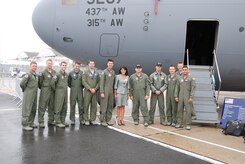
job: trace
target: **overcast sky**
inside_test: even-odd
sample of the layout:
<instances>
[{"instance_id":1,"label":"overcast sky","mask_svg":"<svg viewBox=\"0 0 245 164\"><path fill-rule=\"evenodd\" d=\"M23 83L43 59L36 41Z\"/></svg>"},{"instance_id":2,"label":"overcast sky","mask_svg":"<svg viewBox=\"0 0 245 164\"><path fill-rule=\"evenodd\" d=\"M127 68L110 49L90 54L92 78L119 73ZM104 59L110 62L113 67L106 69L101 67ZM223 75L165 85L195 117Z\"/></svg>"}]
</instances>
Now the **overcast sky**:
<instances>
[{"instance_id":1,"label":"overcast sky","mask_svg":"<svg viewBox=\"0 0 245 164\"><path fill-rule=\"evenodd\" d=\"M39 52L39 51L48 47L45 43L41 41L35 32L32 26L32 12L39 0L1 0L0 3L0 60L7 59L15 58L18 54L24 51Z\"/></svg>"}]
</instances>

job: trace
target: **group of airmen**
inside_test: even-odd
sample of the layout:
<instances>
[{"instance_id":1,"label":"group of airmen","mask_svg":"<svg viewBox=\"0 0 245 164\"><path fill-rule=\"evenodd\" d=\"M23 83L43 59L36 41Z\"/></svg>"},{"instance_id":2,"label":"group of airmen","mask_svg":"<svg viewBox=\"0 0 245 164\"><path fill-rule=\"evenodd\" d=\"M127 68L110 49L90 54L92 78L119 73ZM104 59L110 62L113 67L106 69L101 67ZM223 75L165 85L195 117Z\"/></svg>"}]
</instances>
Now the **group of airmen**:
<instances>
[{"instance_id":1,"label":"group of airmen","mask_svg":"<svg viewBox=\"0 0 245 164\"><path fill-rule=\"evenodd\" d=\"M20 86L23 92L22 115L22 126L23 130L30 131L37 127L41 128L45 128L44 116L47 108L48 114L48 120L47 125L63 128L69 126L66 121L68 92L67 88L70 87L70 125L75 125L75 109L77 104L78 108L80 124L87 125L97 125L96 121L97 109L97 102L99 99L100 105L100 122L102 126L113 125L112 114L115 101L117 106L118 114L118 125L124 125L124 112L128 99L132 99L132 117L135 125L139 125L139 108L143 116L143 123L146 128L150 124L154 124L154 118L157 101L159 106L160 122L163 125L172 126L176 128L183 128L183 112L186 111L186 129L190 130L191 119L195 119L196 115L193 105L193 99L195 91L195 79L190 76L188 67L184 66L182 62L177 63L178 70L177 72L174 65L169 65L169 76L162 72L162 63L156 63L155 70L150 76L142 72L142 66L138 63L135 68L135 73L128 77L127 67L121 66L118 76L113 69L114 61L109 58L107 62L107 68L100 73L95 67L95 60L89 60L87 69L83 71L80 70L81 63L77 61L74 64L74 68L68 75L66 72L67 63L63 61L60 64L60 71L56 72L53 68L53 62L50 58L46 62L46 69L41 73L37 75L37 64L34 60L30 64L30 72L25 75L21 81ZM34 123L36 112L38 108L38 126ZM164 108L164 93L166 90L166 115ZM37 100L38 88L40 89L39 102L37 108ZM150 97L150 110L148 110L147 101Z\"/></svg>"}]
</instances>

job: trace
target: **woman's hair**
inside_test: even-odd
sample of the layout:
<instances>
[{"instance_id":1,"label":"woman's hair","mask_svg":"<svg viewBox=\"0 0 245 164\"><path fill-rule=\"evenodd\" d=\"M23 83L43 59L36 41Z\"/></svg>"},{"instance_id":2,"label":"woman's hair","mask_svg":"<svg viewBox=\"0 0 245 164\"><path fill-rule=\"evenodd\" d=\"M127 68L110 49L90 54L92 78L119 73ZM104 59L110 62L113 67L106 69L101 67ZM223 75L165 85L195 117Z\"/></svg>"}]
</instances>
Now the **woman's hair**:
<instances>
[{"instance_id":1,"label":"woman's hair","mask_svg":"<svg viewBox=\"0 0 245 164\"><path fill-rule=\"evenodd\" d=\"M121 69L127 70L126 71L125 75L128 75L128 70L126 66L121 66L119 70L119 74L121 74Z\"/></svg>"}]
</instances>

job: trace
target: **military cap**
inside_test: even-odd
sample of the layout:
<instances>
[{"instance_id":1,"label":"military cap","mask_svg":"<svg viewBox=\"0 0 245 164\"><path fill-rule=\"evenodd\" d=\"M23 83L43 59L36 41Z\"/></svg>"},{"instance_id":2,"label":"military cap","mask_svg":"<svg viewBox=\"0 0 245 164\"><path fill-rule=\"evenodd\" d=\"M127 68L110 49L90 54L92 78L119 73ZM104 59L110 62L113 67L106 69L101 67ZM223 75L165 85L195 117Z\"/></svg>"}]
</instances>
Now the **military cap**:
<instances>
[{"instance_id":1,"label":"military cap","mask_svg":"<svg viewBox=\"0 0 245 164\"><path fill-rule=\"evenodd\" d=\"M162 64L159 62L155 65L158 66L162 67Z\"/></svg>"},{"instance_id":2,"label":"military cap","mask_svg":"<svg viewBox=\"0 0 245 164\"><path fill-rule=\"evenodd\" d=\"M139 63L138 65L137 63L136 68L142 68L142 67Z\"/></svg>"}]
</instances>

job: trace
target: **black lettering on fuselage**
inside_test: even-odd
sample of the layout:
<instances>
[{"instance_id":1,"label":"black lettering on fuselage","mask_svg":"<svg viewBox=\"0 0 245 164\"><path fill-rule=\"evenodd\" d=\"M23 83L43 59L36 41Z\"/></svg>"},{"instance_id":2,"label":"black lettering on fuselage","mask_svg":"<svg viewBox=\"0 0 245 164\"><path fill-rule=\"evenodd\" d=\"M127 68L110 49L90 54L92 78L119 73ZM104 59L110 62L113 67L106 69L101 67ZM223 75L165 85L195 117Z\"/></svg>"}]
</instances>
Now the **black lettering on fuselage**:
<instances>
[{"instance_id":1,"label":"black lettering on fuselage","mask_svg":"<svg viewBox=\"0 0 245 164\"><path fill-rule=\"evenodd\" d=\"M122 1L120 0L87 0L87 3L90 4L113 4L116 3L118 4Z\"/></svg>"},{"instance_id":2,"label":"black lettering on fuselage","mask_svg":"<svg viewBox=\"0 0 245 164\"><path fill-rule=\"evenodd\" d=\"M95 3L95 0L87 0L88 5L89 4L91 4Z\"/></svg>"},{"instance_id":3,"label":"black lettering on fuselage","mask_svg":"<svg viewBox=\"0 0 245 164\"><path fill-rule=\"evenodd\" d=\"M97 0L97 4L103 4L106 3L102 0Z\"/></svg>"},{"instance_id":4,"label":"black lettering on fuselage","mask_svg":"<svg viewBox=\"0 0 245 164\"><path fill-rule=\"evenodd\" d=\"M111 22L111 26L122 26L123 24L123 19L112 19Z\"/></svg>"},{"instance_id":5,"label":"black lettering on fuselage","mask_svg":"<svg viewBox=\"0 0 245 164\"><path fill-rule=\"evenodd\" d=\"M113 10L112 15L124 15L125 11L125 7L117 8L115 7Z\"/></svg>"},{"instance_id":6,"label":"black lettering on fuselage","mask_svg":"<svg viewBox=\"0 0 245 164\"><path fill-rule=\"evenodd\" d=\"M115 0L107 0L108 5L109 4L113 4Z\"/></svg>"}]
</instances>

